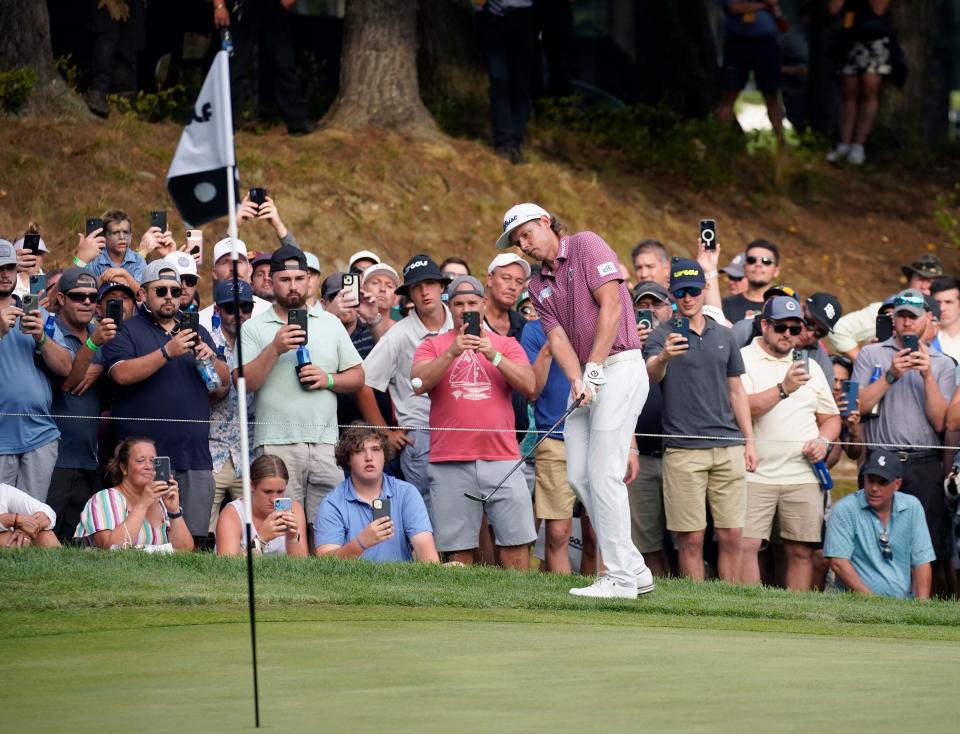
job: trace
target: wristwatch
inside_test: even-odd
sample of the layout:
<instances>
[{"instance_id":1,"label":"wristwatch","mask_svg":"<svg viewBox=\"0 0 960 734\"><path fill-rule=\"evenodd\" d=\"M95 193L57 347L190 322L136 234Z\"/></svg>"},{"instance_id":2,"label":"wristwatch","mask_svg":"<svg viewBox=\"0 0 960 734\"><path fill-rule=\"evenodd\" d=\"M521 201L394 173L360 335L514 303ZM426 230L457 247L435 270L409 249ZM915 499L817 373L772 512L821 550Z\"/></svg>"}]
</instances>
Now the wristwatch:
<instances>
[{"instance_id":1,"label":"wristwatch","mask_svg":"<svg viewBox=\"0 0 960 734\"><path fill-rule=\"evenodd\" d=\"M778 383L776 387L777 387L779 394L781 399L785 399L789 397L789 394L785 390L782 383Z\"/></svg>"},{"instance_id":2,"label":"wristwatch","mask_svg":"<svg viewBox=\"0 0 960 734\"><path fill-rule=\"evenodd\" d=\"M893 385L899 378L893 374L892 370L888 370L885 374L885 379L889 385Z\"/></svg>"}]
</instances>

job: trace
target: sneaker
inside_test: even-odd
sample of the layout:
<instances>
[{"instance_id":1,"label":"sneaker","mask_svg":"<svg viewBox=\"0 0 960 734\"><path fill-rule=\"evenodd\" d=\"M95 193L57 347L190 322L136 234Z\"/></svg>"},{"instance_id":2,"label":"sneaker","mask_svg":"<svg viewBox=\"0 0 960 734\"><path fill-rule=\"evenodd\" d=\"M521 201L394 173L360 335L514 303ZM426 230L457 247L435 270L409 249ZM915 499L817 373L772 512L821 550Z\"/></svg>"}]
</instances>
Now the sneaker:
<instances>
[{"instance_id":1,"label":"sneaker","mask_svg":"<svg viewBox=\"0 0 960 734\"><path fill-rule=\"evenodd\" d=\"M652 592L655 588L654 578L652 572L646 567L636 576L637 590L638 596Z\"/></svg>"},{"instance_id":2,"label":"sneaker","mask_svg":"<svg viewBox=\"0 0 960 734\"><path fill-rule=\"evenodd\" d=\"M105 92L92 89L88 89L85 96L85 101L90 111L98 117L105 118L109 116L110 111Z\"/></svg>"},{"instance_id":3,"label":"sneaker","mask_svg":"<svg viewBox=\"0 0 960 734\"><path fill-rule=\"evenodd\" d=\"M569 594L576 596L594 598L610 598L633 599L637 598L638 591L636 587L619 584L609 577L605 576L601 576L591 585L587 587L570 589Z\"/></svg>"},{"instance_id":4,"label":"sneaker","mask_svg":"<svg viewBox=\"0 0 960 734\"><path fill-rule=\"evenodd\" d=\"M849 154L851 146L849 144L839 143L834 150L830 151L826 156L826 160L831 163L836 163L847 156Z\"/></svg>"},{"instance_id":5,"label":"sneaker","mask_svg":"<svg viewBox=\"0 0 960 734\"><path fill-rule=\"evenodd\" d=\"M851 165L862 166L865 161L865 153L862 145L852 145L847 156L847 160Z\"/></svg>"}]
</instances>

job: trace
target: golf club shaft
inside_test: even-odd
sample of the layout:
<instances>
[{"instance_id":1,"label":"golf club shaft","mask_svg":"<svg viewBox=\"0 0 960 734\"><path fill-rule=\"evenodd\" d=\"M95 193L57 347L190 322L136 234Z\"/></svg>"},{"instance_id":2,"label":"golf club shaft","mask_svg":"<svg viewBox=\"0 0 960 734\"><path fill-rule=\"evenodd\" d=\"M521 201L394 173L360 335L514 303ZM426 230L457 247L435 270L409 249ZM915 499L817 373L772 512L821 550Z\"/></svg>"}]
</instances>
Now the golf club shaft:
<instances>
[{"instance_id":1,"label":"golf club shaft","mask_svg":"<svg viewBox=\"0 0 960 734\"><path fill-rule=\"evenodd\" d=\"M509 471L495 488L488 494L484 497L480 498L480 501L485 502L504 485L517 469L535 453L537 448L569 417L572 412L580 406L584 396L582 394L573 401L566 411L544 435L524 454L516 465Z\"/></svg>"}]
</instances>

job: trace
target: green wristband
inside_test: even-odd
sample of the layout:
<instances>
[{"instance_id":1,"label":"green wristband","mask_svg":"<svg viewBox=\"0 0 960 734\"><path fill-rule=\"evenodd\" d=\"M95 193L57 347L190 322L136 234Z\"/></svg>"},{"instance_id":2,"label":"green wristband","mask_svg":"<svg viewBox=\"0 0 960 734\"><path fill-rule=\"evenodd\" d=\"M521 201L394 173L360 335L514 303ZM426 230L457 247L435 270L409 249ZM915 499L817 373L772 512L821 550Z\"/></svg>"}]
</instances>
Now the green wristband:
<instances>
[{"instance_id":1,"label":"green wristband","mask_svg":"<svg viewBox=\"0 0 960 734\"><path fill-rule=\"evenodd\" d=\"M326 389L331 390L333 389L334 385L334 379L332 374L328 374L328 380L327 384Z\"/></svg>"},{"instance_id":2,"label":"green wristband","mask_svg":"<svg viewBox=\"0 0 960 734\"><path fill-rule=\"evenodd\" d=\"M42 348L46 342L48 338L46 333L44 332L42 336L42 338L36 345L36 349L38 350Z\"/></svg>"},{"instance_id":3,"label":"green wristband","mask_svg":"<svg viewBox=\"0 0 960 734\"><path fill-rule=\"evenodd\" d=\"M73 258L73 263L77 266L82 268L86 267L88 263L82 261L79 257L75 256Z\"/></svg>"},{"instance_id":4,"label":"green wristband","mask_svg":"<svg viewBox=\"0 0 960 734\"><path fill-rule=\"evenodd\" d=\"M90 349L95 353L100 351L100 347L94 343L90 337L87 337L85 344Z\"/></svg>"}]
</instances>

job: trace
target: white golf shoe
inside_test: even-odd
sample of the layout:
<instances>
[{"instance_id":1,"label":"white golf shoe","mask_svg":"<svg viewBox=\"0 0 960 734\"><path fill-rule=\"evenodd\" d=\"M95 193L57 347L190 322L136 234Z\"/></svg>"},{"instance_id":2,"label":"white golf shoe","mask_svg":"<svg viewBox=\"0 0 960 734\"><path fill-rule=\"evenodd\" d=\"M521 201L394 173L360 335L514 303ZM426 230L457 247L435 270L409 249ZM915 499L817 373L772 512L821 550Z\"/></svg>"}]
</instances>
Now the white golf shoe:
<instances>
[{"instance_id":1,"label":"white golf shoe","mask_svg":"<svg viewBox=\"0 0 960 734\"><path fill-rule=\"evenodd\" d=\"M594 598L609 598L636 599L638 594L637 586L621 584L606 576L601 576L592 584L586 587L570 589L569 593L574 596Z\"/></svg>"},{"instance_id":2,"label":"white golf shoe","mask_svg":"<svg viewBox=\"0 0 960 734\"><path fill-rule=\"evenodd\" d=\"M652 592L655 588L654 578L652 573L649 568L645 567L642 572L638 573L636 576L637 590L638 596Z\"/></svg>"}]
</instances>

